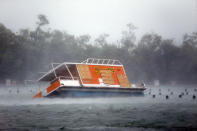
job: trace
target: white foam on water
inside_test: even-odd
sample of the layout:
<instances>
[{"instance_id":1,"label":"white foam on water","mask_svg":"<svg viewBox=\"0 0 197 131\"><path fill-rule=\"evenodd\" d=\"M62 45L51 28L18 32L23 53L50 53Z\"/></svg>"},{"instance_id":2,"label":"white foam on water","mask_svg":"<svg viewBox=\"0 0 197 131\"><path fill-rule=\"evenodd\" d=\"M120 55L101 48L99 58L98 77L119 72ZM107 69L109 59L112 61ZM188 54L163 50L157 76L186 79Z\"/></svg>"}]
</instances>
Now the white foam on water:
<instances>
[{"instance_id":1,"label":"white foam on water","mask_svg":"<svg viewBox=\"0 0 197 131\"><path fill-rule=\"evenodd\" d=\"M197 90L196 92L194 91L195 87L196 86L188 88L187 86L181 86L183 87L177 86L178 87L172 86L162 86L158 87L148 86L147 90L144 92L144 96L140 96L136 97L135 96L127 97L122 97L94 98L33 98L34 95L39 92L39 89L35 87L24 87L18 86L20 87L1 87L0 90L0 105L12 106L13 105L35 105L40 104L40 105L61 104L96 104L94 103L101 104L113 103L116 104L124 103L133 104L139 104L170 103L191 103L196 104L197 102L197 98L193 100L193 95L197 96ZM179 96L181 94L184 93L180 99ZM166 96L168 96L168 99L166 99ZM155 98L152 96L155 95ZM173 94L170 93L173 92ZM188 94L185 93L188 92Z\"/></svg>"},{"instance_id":2,"label":"white foam on water","mask_svg":"<svg viewBox=\"0 0 197 131\"><path fill-rule=\"evenodd\" d=\"M23 130L59 130L63 128L66 130L100 130L98 131L107 130L123 130L121 131L130 130L151 130L155 131L162 127L164 130L169 127L173 128L175 127L192 128L196 128L197 114L197 99L192 99L192 96L197 94L194 90L194 87L174 87L168 86L154 87L148 86L148 89L144 92L144 96L119 97L99 98L36 98L32 98L39 90L33 87L29 88L23 87L22 86L17 88L0 88L0 125L3 125L0 130L16 130L14 129ZM177 97L182 93L185 93L181 98ZM187 96L185 89L187 89L188 94ZM166 95L168 95L169 99L166 99ZM170 95L172 91L174 95ZM152 98L154 94L156 98ZM162 95L159 95L160 91ZM19 90L17 94L17 89Z\"/></svg>"}]
</instances>

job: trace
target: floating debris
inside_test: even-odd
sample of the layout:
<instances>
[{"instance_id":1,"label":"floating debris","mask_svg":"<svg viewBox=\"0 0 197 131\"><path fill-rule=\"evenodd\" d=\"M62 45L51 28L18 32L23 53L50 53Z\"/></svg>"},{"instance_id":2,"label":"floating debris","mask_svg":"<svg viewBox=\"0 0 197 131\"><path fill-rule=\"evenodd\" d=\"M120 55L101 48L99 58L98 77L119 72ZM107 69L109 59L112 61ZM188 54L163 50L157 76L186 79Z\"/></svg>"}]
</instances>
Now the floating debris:
<instances>
[{"instance_id":1,"label":"floating debris","mask_svg":"<svg viewBox=\"0 0 197 131\"><path fill-rule=\"evenodd\" d=\"M152 95L153 98L157 97L155 96L157 95Z\"/></svg>"},{"instance_id":2,"label":"floating debris","mask_svg":"<svg viewBox=\"0 0 197 131\"><path fill-rule=\"evenodd\" d=\"M169 99L169 97L170 96L166 95L166 99Z\"/></svg>"},{"instance_id":3,"label":"floating debris","mask_svg":"<svg viewBox=\"0 0 197 131\"><path fill-rule=\"evenodd\" d=\"M60 130L64 130L66 128L64 126L59 128Z\"/></svg>"},{"instance_id":4,"label":"floating debris","mask_svg":"<svg viewBox=\"0 0 197 131\"><path fill-rule=\"evenodd\" d=\"M193 95L193 99L196 99L196 97L197 96Z\"/></svg>"},{"instance_id":5,"label":"floating debris","mask_svg":"<svg viewBox=\"0 0 197 131\"><path fill-rule=\"evenodd\" d=\"M17 89L17 95L19 93L19 89Z\"/></svg>"}]
</instances>

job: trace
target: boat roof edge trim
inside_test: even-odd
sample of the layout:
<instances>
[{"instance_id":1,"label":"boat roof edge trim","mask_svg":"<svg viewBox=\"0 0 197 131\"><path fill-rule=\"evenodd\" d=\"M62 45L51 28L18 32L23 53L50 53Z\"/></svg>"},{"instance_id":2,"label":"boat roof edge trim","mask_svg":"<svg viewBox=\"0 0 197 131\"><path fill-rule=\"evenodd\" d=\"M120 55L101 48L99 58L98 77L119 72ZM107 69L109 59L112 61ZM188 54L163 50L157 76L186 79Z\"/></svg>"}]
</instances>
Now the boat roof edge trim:
<instances>
[{"instance_id":1,"label":"boat roof edge trim","mask_svg":"<svg viewBox=\"0 0 197 131\"><path fill-rule=\"evenodd\" d=\"M75 63L69 62L65 62L63 63L62 63L58 65L50 70L45 74L40 77L37 81L41 81L41 79L42 79L49 74L53 72L55 71L53 70L55 70L62 66L63 65L75 65L80 64L93 65L100 65L113 66L123 66L120 62L120 65L116 64L117 65L109 64L103 64L89 63ZM106 60L112 60L110 59L103 59ZM53 64L58 64L56 63L50 63Z\"/></svg>"},{"instance_id":2,"label":"boat roof edge trim","mask_svg":"<svg viewBox=\"0 0 197 131\"><path fill-rule=\"evenodd\" d=\"M87 58L87 59L81 62L81 63L88 64L98 64L112 65L122 65L122 64L119 60L111 59L105 59L91 58ZM98 63L93 63L96 61ZM111 61L111 64L110 63Z\"/></svg>"}]
</instances>

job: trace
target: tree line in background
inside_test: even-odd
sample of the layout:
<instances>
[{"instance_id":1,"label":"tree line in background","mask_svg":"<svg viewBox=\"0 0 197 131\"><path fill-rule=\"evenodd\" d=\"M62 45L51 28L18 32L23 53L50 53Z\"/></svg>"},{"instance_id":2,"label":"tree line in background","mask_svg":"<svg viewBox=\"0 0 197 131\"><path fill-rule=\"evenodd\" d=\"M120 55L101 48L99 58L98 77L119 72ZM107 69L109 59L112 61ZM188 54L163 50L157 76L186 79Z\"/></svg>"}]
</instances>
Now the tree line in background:
<instances>
[{"instance_id":1,"label":"tree line in background","mask_svg":"<svg viewBox=\"0 0 197 131\"><path fill-rule=\"evenodd\" d=\"M151 83L155 80L160 80L161 83L166 84L173 82L179 83L180 84L197 83L197 32L189 34L185 34L181 43L176 43L171 39L164 39L159 35L155 33L148 33L142 36L140 40L136 41L135 33L136 27L131 24L127 24L127 30L123 31L122 36L118 43L109 43L107 40L108 34L103 34L91 42L91 36L87 35L76 36L59 30L52 30L44 28L49 24L49 22L45 15L38 15L37 27L33 30L25 29L21 29L18 33L14 33L2 24L0 24L0 81L3 82L7 79L13 79L20 82L26 79L36 78L37 71L47 71L50 63L53 62L57 62L61 63L65 61L73 62L85 60L90 57L95 58L105 58L118 59L125 67L128 76L131 82L139 82L143 81L147 83Z\"/></svg>"}]
</instances>

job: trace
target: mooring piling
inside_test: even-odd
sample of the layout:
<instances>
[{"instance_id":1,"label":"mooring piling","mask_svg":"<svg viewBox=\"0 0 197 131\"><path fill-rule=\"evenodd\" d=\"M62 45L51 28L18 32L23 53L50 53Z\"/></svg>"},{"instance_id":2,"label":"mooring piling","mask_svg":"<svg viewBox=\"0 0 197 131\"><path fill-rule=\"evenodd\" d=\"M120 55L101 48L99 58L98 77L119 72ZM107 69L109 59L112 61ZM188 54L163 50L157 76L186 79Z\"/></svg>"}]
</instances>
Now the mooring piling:
<instances>
[{"instance_id":1,"label":"mooring piling","mask_svg":"<svg viewBox=\"0 0 197 131\"><path fill-rule=\"evenodd\" d=\"M170 96L166 95L166 99L169 99L169 97Z\"/></svg>"},{"instance_id":2,"label":"mooring piling","mask_svg":"<svg viewBox=\"0 0 197 131\"><path fill-rule=\"evenodd\" d=\"M195 99L196 99L196 96L194 94L192 98Z\"/></svg>"},{"instance_id":3,"label":"mooring piling","mask_svg":"<svg viewBox=\"0 0 197 131\"><path fill-rule=\"evenodd\" d=\"M17 94L19 94L19 89L17 89Z\"/></svg>"}]
</instances>

